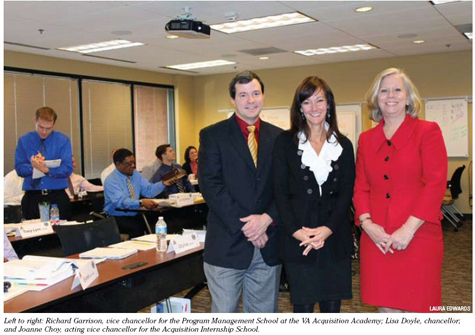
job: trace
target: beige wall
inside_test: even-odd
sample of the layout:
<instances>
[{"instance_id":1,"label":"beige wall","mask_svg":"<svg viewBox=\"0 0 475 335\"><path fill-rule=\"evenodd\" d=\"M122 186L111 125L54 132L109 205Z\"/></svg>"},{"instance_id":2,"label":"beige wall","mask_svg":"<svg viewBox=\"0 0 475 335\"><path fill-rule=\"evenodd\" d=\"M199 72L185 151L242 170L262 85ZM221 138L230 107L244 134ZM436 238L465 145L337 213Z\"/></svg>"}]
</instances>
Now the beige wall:
<instances>
[{"instance_id":1,"label":"beige wall","mask_svg":"<svg viewBox=\"0 0 475 335\"><path fill-rule=\"evenodd\" d=\"M406 70L418 88L422 98L436 98L472 96L472 52L452 52L446 53L359 61L256 71L265 83L266 107L290 106L295 88L308 75L317 75L325 79L332 88L338 104L364 102L364 96L375 75L384 69L390 67L400 67ZM185 148L190 145L199 146L199 131L204 127L226 118L226 113L218 113L219 109L233 108L229 101L228 84L234 74L229 74L191 77L183 75L171 75L107 65L59 59L5 51L4 56L4 66L92 76L169 85L173 85L175 89L177 146L178 160L182 161ZM468 170L462 177L462 194L456 205L463 213L471 213L472 209L468 204ZM464 164L468 167L472 159L472 127L469 127L469 147L470 157L466 158L449 158L449 178L457 166ZM365 106L363 106L363 130L369 129L370 125ZM472 103L469 103L469 124L472 125Z\"/></svg>"},{"instance_id":2,"label":"beige wall","mask_svg":"<svg viewBox=\"0 0 475 335\"><path fill-rule=\"evenodd\" d=\"M322 77L331 86L338 104L364 102L364 95L378 72L390 67L399 67L405 69L419 90L422 98L438 98L467 96L472 98L472 52L453 52L447 53L360 61L278 69L262 70L256 71L265 83L265 106L270 107L290 106L295 89L304 78L310 75L316 75ZM199 142L198 132L201 128L226 118L226 113L218 113L218 109L229 109L233 106L229 103L228 84L233 74L195 77L194 81L196 136L195 143ZM462 186L463 192L455 204L463 213L471 213L472 210L468 203L469 190L468 181L468 167L472 157L472 127L469 126L469 158L449 158L449 178L457 166L465 164L467 168L462 177ZM363 105L363 130L369 129L371 125L366 107ZM472 125L472 103L469 102L469 125ZM420 118L424 118L423 112Z\"/></svg>"}]
</instances>

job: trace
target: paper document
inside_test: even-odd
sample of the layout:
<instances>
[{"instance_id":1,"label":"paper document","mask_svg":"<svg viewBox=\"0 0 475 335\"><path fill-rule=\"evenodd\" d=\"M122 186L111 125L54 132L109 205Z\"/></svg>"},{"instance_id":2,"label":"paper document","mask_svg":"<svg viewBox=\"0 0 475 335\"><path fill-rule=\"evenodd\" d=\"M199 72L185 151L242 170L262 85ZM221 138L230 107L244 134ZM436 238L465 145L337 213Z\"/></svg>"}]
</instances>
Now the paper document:
<instances>
[{"instance_id":1,"label":"paper document","mask_svg":"<svg viewBox=\"0 0 475 335\"><path fill-rule=\"evenodd\" d=\"M126 241L111 245L109 247L115 248L130 249L135 249L141 251L150 250L156 248L156 242L148 242L131 240L130 241Z\"/></svg>"},{"instance_id":2,"label":"paper document","mask_svg":"<svg viewBox=\"0 0 475 335\"><path fill-rule=\"evenodd\" d=\"M16 260L10 261L4 264L4 281L10 281L12 284L28 290L36 291L40 291L57 283L69 277L74 274L74 269L71 263L59 258L36 256L26 256L21 260Z\"/></svg>"},{"instance_id":3,"label":"paper document","mask_svg":"<svg viewBox=\"0 0 475 335\"><path fill-rule=\"evenodd\" d=\"M119 259L123 259L132 255L133 254L137 253L137 249L123 249L117 248L99 247L79 254L80 258L100 258L115 259L115 260Z\"/></svg>"},{"instance_id":4,"label":"paper document","mask_svg":"<svg viewBox=\"0 0 475 335\"><path fill-rule=\"evenodd\" d=\"M46 160L44 161L45 163L48 168L54 168L59 167L61 163L61 159L57 159L55 160ZM42 172L34 168L32 178L35 179L45 176L46 175Z\"/></svg>"},{"instance_id":5,"label":"paper document","mask_svg":"<svg viewBox=\"0 0 475 335\"><path fill-rule=\"evenodd\" d=\"M156 235L157 234L147 234L149 235L139 236L141 237L132 238L133 241L139 241L152 243L156 243L157 238ZM178 234L167 234L167 236L166 240L168 241L172 240L177 237L182 236Z\"/></svg>"},{"instance_id":6,"label":"paper document","mask_svg":"<svg viewBox=\"0 0 475 335\"><path fill-rule=\"evenodd\" d=\"M191 234L195 233L198 237L199 241L200 242L204 243L205 242L206 234L206 230L197 230L187 229L183 229L183 235Z\"/></svg>"},{"instance_id":7,"label":"paper document","mask_svg":"<svg viewBox=\"0 0 475 335\"><path fill-rule=\"evenodd\" d=\"M177 207L175 199L153 199L159 206L164 207Z\"/></svg>"}]
</instances>

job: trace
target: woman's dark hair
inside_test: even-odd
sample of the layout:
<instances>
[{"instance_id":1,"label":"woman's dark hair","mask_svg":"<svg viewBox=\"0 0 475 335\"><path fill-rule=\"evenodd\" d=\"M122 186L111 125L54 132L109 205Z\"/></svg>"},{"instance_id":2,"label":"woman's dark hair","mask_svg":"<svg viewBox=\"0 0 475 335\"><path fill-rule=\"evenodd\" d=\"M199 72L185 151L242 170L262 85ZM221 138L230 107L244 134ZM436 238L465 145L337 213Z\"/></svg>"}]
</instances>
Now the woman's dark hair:
<instances>
[{"instance_id":1,"label":"woman's dark hair","mask_svg":"<svg viewBox=\"0 0 475 335\"><path fill-rule=\"evenodd\" d=\"M185 162L190 163L191 159L190 161L189 154L192 149L198 150L193 146L189 146L185 151L184 157L185 161Z\"/></svg>"},{"instance_id":2,"label":"woman's dark hair","mask_svg":"<svg viewBox=\"0 0 475 335\"><path fill-rule=\"evenodd\" d=\"M334 132L338 141L342 138L338 128L336 116L336 107L333 92L326 82L322 79L316 76L306 77L296 89L290 112L291 124L290 132L297 143L298 139L298 133L303 132L308 140L310 136L310 129L305 118L302 115L301 106L304 101L314 95L318 90L322 90L324 92L328 107L328 111L331 117L326 117L326 122L328 122L329 126L327 133L327 141Z\"/></svg>"},{"instance_id":3,"label":"woman's dark hair","mask_svg":"<svg viewBox=\"0 0 475 335\"><path fill-rule=\"evenodd\" d=\"M249 83L255 79L260 83L261 89L262 94L264 94L264 84L258 75L253 72L246 70L245 71L238 73L231 81L229 85L229 89L230 97L235 100L236 90L235 84L245 84Z\"/></svg>"}]
</instances>

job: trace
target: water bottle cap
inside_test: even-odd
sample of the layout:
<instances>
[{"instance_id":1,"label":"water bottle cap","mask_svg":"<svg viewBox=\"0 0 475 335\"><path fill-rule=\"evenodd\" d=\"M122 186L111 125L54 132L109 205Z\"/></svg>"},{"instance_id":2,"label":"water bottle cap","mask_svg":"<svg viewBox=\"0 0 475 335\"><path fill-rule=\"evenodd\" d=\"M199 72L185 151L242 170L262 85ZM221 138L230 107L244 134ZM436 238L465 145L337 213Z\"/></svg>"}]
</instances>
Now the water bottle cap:
<instances>
[{"instance_id":1,"label":"water bottle cap","mask_svg":"<svg viewBox=\"0 0 475 335\"><path fill-rule=\"evenodd\" d=\"M58 204L51 204L51 207L58 207Z\"/></svg>"},{"instance_id":2,"label":"water bottle cap","mask_svg":"<svg viewBox=\"0 0 475 335\"><path fill-rule=\"evenodd\" d=\"M159 220L164 220L164 218L165 217L161 216L160 215Z\"/></svg>"}]
</instances>

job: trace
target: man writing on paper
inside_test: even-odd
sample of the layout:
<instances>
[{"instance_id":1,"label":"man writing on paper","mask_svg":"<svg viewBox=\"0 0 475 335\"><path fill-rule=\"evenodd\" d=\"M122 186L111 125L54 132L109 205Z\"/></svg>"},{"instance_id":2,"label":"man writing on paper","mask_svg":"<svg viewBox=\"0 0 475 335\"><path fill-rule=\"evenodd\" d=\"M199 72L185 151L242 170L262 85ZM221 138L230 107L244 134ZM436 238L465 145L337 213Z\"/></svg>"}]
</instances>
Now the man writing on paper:
<instances>
[{"instance_id":1,"label":"man writing on paper","mask_svg":"<svg viewBox=\"0 0 475 335\"><path fill-rule=\"evenodd\" d=\"M71 142L67 136L59 132L53 130L57 118L57 114L52 108L46 107L37 109L34 121L36 127L36 131L30 132L19 138L15 153L15 169L20 177L24 177L23 190L26 192L21 201L23 217L26 219L35 219L40 217L38 203L41 202L48 202L51 204L58 204L61 219L68 219L71 214L71 205L70 200L65 190L68 186L67 178L73 171ZM57 160L60 164L54 167L48 163L53 160ZM33 179L34 172L42 177Z\"/></svg>"},{"instance_id":2,"label":"man writing on paper","mask_svg":"<svg viewBox=\"0 0 475 335\"><path fill-rule=\"evenodd\" d=\"M201 191L209 207L208 224L204 254L204 269L212 299L212 312L238 313L239 299L243 292L243 311L251 313L266 313L277 312L278 302L278 287L281 269L278 249L277 210L273 197L272 172L272 154L275 138L281 133L281 129L261 120L259 116L264 103L264 84L254 72L245 71L235 76L229 86L229 91L236 113L228 119L203 129L200 133L200 167L198 171Z\"/></svg>"}]
</instances>

